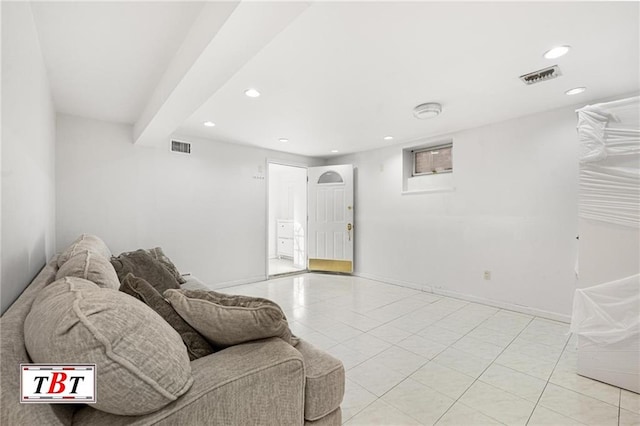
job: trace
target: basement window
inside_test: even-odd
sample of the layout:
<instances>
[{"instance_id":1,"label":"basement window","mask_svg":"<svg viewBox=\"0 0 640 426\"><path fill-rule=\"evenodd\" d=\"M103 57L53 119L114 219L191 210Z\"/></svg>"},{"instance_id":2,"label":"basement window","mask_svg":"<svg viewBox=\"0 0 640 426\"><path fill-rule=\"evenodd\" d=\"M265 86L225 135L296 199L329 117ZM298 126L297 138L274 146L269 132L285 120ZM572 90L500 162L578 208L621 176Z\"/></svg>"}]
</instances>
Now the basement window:
<instances>
[{"instance_id":1,"label":"basement window","mask_svg":"<svg viewBox=\"0 0 640 426\"><path fill-rule=\"evenodd\" d=\"M402 155L403 172L402 181L402 194L414 194L438 192L450 192L455 191L453 163L453 141L450 139L430 142L426 142L420 145L403 148Z\"/></svg>"},{"instance_id":2,"label":"basement window","mask_svg":"<svg viewBox=\"0 0 640 426\"><path fill-rule=\"evenodd\" d=\"M418 176L442 173L450 173L453 171L452 158L452 144L443 145L416 150L412 151L413 163L413 167L412 176Z\"/></svg>"}]
</instances>

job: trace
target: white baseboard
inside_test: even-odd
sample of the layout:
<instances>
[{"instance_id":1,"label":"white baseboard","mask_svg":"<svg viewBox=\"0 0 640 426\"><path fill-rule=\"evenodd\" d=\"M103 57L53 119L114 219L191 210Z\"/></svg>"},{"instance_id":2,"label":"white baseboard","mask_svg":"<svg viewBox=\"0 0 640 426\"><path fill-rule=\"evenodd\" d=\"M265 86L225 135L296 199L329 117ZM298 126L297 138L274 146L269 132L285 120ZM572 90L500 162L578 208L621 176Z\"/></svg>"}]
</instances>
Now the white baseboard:
<instances>
[{"instance_id":1,"label":"white baseboard","mask_svg":"<svg viewBox=\"0 0 640 426\"><path fill-rule=\"evenodd\" d=\"M547 311L531 307L493 300L448 290L425 285L377 276L371 274L359 273L353 273L354 276L417 290L425 292L454 298L477 303L543 318L566 323L572 322L570 316Z\"/></svg>"},{"instance_id":2,"label":"white baseboard","mask_svg":"<svg viewBox=\"0 0 640 426\"><path fill-rule=\"evenodd\" d=\"M399 280L389 278L379 277L371 274L355 272L354 271L353 275L363 278L381 282L398 286L403 287L409 288L417 290L424 291L424 286L415 283Z\"/></svg>"},{"instance_id":3,"label":"white baseboard","mask_svg":"<svg viewBox=\"0 0 640 426\"><path fill-rule=\"evenodd\" d=\"M261 275L262 276L257 276L231 281L222 282L211 284L207 283L206 286L213 290L228 287L232 287L247 284L263 281L267 280L267 276Z\"/></svg>"}]
</instances>

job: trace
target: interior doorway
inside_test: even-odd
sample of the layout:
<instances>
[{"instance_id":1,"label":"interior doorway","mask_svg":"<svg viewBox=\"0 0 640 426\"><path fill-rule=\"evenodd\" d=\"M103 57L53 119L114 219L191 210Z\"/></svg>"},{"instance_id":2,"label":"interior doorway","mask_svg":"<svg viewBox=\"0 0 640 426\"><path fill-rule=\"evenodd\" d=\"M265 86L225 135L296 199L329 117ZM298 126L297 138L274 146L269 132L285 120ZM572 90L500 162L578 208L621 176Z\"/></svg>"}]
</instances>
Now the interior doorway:
<instances>
[{"instance_id":1,"label":"interior doorway","mask_svg":"<svg viewBox=\"0 0 640 426\"><path fill-rule=\"evenodd\" d=\"M279 275L307 271L307 169L304 167L268 162L268 276Z\"/></svg>"}]
</instances>

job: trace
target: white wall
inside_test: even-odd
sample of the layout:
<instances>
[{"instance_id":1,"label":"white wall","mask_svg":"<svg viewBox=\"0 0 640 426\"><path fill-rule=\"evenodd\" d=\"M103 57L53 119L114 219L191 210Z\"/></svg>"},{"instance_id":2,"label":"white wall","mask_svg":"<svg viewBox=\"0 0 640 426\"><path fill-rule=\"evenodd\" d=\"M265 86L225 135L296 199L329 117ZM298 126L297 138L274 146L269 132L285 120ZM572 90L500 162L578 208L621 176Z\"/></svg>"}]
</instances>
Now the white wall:
<instances>
[{"instance_id":1,"label":"white wall","mask_svg":"<svg viewBox=\"0 0 640 426\"><path fill-rule=\"evenodd\" d=\"M402 149L425 141L366 152L334 159L333 164L352 163L356 166L355 271L362 276L484 300L528 308L558 318L570 315L575 280L575 266L577 246L577 145L575 107L557 110L443 136L432 140L454 139L454 192L402 195ZM483 280L484 270L491 270L491 280Z\"/></svg>"},{"instance_id":2,"label":"white wall","mask_svg":"<svg viewBox=\"0 0 640 426\"><path fill-rule=\"evenodd\" d=\"M54 161L55 139L55 116L46 71L40 51L40 46L29 2L2 2L2 186L1 285L1 309L3 313L36 275L54 253L55 241L55 165Z\"/></svg>"},{"instance_id":3,"label":"white wall","mask_svg":"<svg viewBox=\"0 0 640 426\"><path fill-rule=\"evenodd\" d=\"M303 164L312 163L316 160L250 147L184 137L178 139L192 142L192 155L187 155L168 152L168 141L160 147L143 147L132 144L132 126L62 115L57 116L57 215L58 249L62 248L84 231L101 236L114 253L141 248L161 246L182 272L190 272L209 284L217 286L263 279L266 273L267 221L265 171L267 158Z\"/></svg>"}]
</instances>

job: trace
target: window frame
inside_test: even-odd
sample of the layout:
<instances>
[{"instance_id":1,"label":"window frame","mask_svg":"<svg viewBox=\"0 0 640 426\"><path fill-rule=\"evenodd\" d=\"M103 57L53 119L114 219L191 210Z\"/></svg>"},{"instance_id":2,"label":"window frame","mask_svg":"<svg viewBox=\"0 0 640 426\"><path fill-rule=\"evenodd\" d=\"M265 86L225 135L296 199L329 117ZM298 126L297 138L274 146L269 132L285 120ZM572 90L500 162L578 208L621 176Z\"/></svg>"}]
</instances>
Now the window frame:
<instances>
[{"instance_id":1,"label":"window frame","mask_svg":"<svg viewBox=\"0 0 640 426\"><path fill-rule=\"evenodd\" d=\"M438 174L453 173L453 141L447 143L413 149L411 150L412 166L411 173L411 177L426 176ZM439 150L449 148L451 149L451 168L443 171L433 171L418 173L416 171L416 155L421 152L430 152Z\"/></svg>"}]
</instances>

